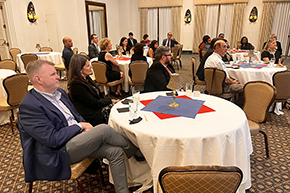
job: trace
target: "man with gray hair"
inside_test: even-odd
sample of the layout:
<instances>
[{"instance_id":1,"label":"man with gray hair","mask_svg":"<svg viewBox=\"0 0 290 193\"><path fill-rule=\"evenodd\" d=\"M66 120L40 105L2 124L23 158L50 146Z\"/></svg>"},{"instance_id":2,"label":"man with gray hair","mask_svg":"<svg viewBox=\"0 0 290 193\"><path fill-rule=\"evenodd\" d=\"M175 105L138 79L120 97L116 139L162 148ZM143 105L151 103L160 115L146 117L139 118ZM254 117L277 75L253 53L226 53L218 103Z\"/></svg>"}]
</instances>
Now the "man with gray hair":
<instances>
[{"instance_id":1,"label":"man with gray hair","mask_svg":"<svg viewBox=\"0 0 290 193\"><path fill-rule=\"evenodd\" d=\"M110 126L103 124L98 125L94 127L88 123L78 114L65 91L59 88L59 78L54 67L54 64L48 61L41 60L37 60L29 63L26 70L30 80L34 87L28 93L21 102L18 116L20 137L23 150L23 161L25 173L25 182L32 182L38 180L65 180L70 179L71 175L70 165L78 162L88 157L93 158L105 158L109 160L116 192L121 193L129 193L126 172L126 168L124 160L124 151L129 159L138 149L127 139L117 132Z\"/></svg>"},{"instance_id":2,"label":"man with gray hair","mask_svg":"<svg viewBox=\"0 0 290 193\"><path fill-rule=\"evenodd\" d=\"M169 48L165 46L161 46L156 49L155 54L155 61L153 65L148 69L145 81L144 90L144 92L163 91L171 90L166 87L169 82L171 74L175 72L171 64L170 66L171 61L171 57L170 48Z\"/></svg>"},{"instance_id":3,"label":"man with gray hair","mask_svg":"<svg viewBox=\"0 0 290 193\"><path fill-rule=\"evenodd\" d=\"M179 44L173 37L173 34L170 32L168 32L167 35L167 39L164 39L162 43L162 46L165 46L170 48L170 49L176 45Z\"/></svg>"}]
</instances>

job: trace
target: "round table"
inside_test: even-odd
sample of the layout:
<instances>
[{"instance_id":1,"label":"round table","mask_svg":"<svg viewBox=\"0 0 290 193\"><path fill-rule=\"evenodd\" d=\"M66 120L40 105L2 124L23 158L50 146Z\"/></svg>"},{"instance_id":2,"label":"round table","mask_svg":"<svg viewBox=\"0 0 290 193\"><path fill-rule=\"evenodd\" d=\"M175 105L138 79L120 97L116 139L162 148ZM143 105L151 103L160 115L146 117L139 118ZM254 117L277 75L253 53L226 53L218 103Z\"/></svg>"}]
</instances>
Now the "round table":
<instances>
[{"instance_id":1,"label":"round table","mask_svg":"<svg viewBox=\"0 0 290 193\"><path fill-rule=\"evenodd\" d=\"M233 57L231 58L235 61L238 60L245 61L249 61L249 57L246 57L244 56L248 54L248 51L240 50L229 50L228 53ZM261 59L261 53L258 51L254 51L255 57L251 59L253 60L257 60L260 61Z\"/></svg>"},{"instance_id":2,"label":"round table","mask_svg":"<svg viewBox=\"0 0 290 193\"><path fill-rule=\"evenodd\" d=\"M226 100L213 96L201 94L200 97L192 97L193 99L206 101L203 103L216 111L196 115L195 119L191 118L181 117L170 118L161 120L154 113L140 110L139 115L144 119L137 124L129 125L129 113L118 113L117 108L128 106L119 102L112 108L109 120L109 125L132 141L135 145L139 147L146 159L148 166L143 163L137 162L132 159L128 159L128 174L129 181L134 180L139 183L148 182L148 172L143 179L139 174L134 176L135 171L149 166L153 180L154 192L157 192L157 184L159 172L166 166L205 165L238 166L243 172L243 180L238 192L243 192L251 186L250 163L250 155L252 152L252 142L247 119L244 112L236 105ZM165 92L154 92L140 95L141 100L154 99L159 95L166 96ZM180 96L186 93L179 93ZM136 170L130 169L131 166Z\"/></svg>"},{"instance_id":3,"label":"round table","mask_svg":"<svg viewBox=\"0 0 290 193\"><path fill-rule=\"evenodd\" d=\"M1 81L0 90L0 98L5 97L7 96L6 92L3 86L3 81L5 78L14 74L16 74L16 72L12 70L4 69L0 69L0 83ZM9 122L9 115L8 111L0 111L0 125L1 125L5 124Z\"/></svg>"}]
</instances>

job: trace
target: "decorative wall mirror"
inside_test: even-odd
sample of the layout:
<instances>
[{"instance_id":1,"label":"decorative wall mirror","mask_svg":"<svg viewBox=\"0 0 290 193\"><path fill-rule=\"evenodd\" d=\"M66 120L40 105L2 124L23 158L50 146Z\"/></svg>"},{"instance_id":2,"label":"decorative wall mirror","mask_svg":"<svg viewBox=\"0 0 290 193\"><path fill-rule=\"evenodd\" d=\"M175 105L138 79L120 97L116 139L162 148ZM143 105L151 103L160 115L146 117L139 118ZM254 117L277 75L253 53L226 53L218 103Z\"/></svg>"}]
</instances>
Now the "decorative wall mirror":
<instances>
[{"instance_id":1,"label":"decorative wall mirror","mask_svg":"<svg viewBox=\"0 0 290 193\"><path fill-rule=\"evenodd\" d=\"M85 1L86 8L87 24L88 38L89 44L91 43L90 39L90 35L92 34L96 34L97 35L99 40L100 40L105 37L107 37L107 28L106 9L106 4L102 3L87 1Z\"/></svg>"}]
</instances>

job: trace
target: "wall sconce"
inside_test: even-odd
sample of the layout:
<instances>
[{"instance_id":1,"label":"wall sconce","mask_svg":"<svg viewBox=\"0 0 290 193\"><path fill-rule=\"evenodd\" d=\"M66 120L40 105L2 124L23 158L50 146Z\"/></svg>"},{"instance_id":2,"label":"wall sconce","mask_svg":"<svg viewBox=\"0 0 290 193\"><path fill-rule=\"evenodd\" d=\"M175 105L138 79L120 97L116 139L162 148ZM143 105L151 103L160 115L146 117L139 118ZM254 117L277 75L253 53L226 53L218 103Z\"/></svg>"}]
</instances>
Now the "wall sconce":
<instances>
[{"instance_id":1,"label":"wall sconce","mask_svg":"<svg viewBox=\"0 0 290 193\"><path fill-rule=\"evenodd\" d=\"M40 44L37 43L35 48L39 49L38 50L38 52L41 47Z\"/></svg>"},{"instance_id":2,"label":"wall sconce","mask_svg":"<svg viewBox=\"0 0 290 193\"><path fill-rule=\"evenodd\" d=\"M184 21L187 25L188 24L191 22L191 12L188 8L185 14Z\"/></svg>"},{"instance_id":3,"label":"wall sconce","mask_svg":"<svg viewBox=\"0 0 290 193\"><path fill-rule=\"evenodd\" d=\"M35 11L34 4L30 1L27 8L27 17L29 21L29 22L34 23L38 18Z\"/></svg>"},{"instance_id":4,"label":"wall sconce","mask_svg":"<svg viewBox=\"0 0 290 193\"><path fill-rule=\"evenodd\" d=\"M254 6L251 11L250 13L249 20L251 22L256 22L256 21L258 18L258 11L256 6Z\"/></svg>"}]
</instances>

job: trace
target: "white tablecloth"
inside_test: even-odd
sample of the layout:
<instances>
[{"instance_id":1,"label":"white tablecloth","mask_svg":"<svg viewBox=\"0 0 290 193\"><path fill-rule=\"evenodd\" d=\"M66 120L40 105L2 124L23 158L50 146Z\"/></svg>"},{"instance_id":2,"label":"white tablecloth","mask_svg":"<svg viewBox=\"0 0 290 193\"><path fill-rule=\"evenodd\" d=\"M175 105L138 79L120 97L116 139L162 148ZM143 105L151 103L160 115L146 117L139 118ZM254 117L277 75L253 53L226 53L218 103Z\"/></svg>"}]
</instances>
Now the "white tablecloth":
<instances>
[{"instance_id":1,"label":"white tablecloth","mask_svg":"<svg viewBox=\"0 0 290 193\"><path fill-rule=\"evenodd\" d=\"M149 171L142 177L139 171L149 166L153 180L154 192L157 192L157 184L159 172L166 166L205 165L238 166L243 172L243 180L239 192L243 192L251 186L250 161L250 155L252 152L252 142L247 119L243 111L236 105L226 100L212 96L200 94L202 95L193 99L205 101L204 105L214 109L214 112L198 114L195 119L182 117L173 118L161 120L151 112L145 111L140 111L139 114L143 119L139 124L129 125L129 113L118 113L117 108L127 106L119 102L112 108L109 120L109 125L132 141L135 145L139 147L147 160L148 166L141 162L137 162L133 159L128 159L128 172L129 184L133 179L135 184L144 183L145 189L150 187L148 176ZM141 100L149 99L153 99L160 95L165 95L165 91L152 93L141 94ZM139 172L136 176L133 172ZM179 93L180 96L185 93ZM144 117L146 115L148 122ZM130 169L132 165L134 169Z\"/></svg>"},{"instance_id":2,"label":"white tablecloth","mask_svg":"<svg viewBox=\"0 0 290 193\"><path fill-rule=\"evenodd\" d=\"M0 79L1 83L0 88L0 98L5 97L7 96L6 92L3 86L3 81L5 78L14 74L16 74L15 71L6 69L0 69ZM9 113L8 111L4 112L5 111L0 111L0 125L2 125L9 122Z\"/></svg>"},{"instance_id":3,"label":"white tablecloth","mask_svg":"<svg viewBox=\"0 0 290 193\"><path fill-rule=\"evenodd\" d=\"M129 84L128 80L129 72L129 65L131 61L132 60L120 60L116 59L117 63L118 62L120 70L123 72L124 72L124 78L123 89L125 92L129 92ZM149 67L151 66L153 62L152 58L148 57L147 56L147 61L149 65ZM94 58L89 61L91 62L99 60L97 59L99 58ZM125 56L123 57L128 57L126 56Z\"/></svg>"},{"instance_id":4,"label":"white tablecloth","mask_svg":"<svg viewBox=\"0 0 290 193\"><path fill-rule=\"evenodd\" d=\"M63 64L62 55L60 52L39 52L34 54L37 54L39 60L47 60L52 62L56 65ZM20 53L22 54L17 54L17 66L19 67L20 71L21 72L25 72L25 68L23 63L21 59L21 55L26 54L24 53ZM29 53L31 53L30 51Z\"/></svg>"},{"instance_id":5,"label":"white tablecloth","mask_svg":"<svg viewBox=\"0 0 290 193\"><path fill-rule=\"evenodd\" d=\"M246 52L233 52L229 51L229 55L230 53L233 59L233 61L240 60L245 61L249 61L249 57L245 57L245 55L249 54ZM254 51L255 56L256 57L252 58L252 61L256 60L260 61L261 59L261 53L258 51Z\"/></svg>"}]
</instances>

